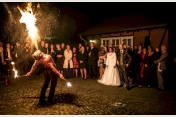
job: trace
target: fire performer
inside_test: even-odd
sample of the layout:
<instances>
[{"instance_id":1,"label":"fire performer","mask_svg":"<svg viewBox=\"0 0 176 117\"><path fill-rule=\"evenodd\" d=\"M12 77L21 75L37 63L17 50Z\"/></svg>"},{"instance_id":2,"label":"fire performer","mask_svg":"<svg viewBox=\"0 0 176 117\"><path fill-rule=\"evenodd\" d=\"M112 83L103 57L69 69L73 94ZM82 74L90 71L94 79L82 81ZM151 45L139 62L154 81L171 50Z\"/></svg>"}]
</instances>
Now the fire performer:
<instances>
[{"instance_id":1,"label":"fire performer","mask_svg":"<svg viewBox=\"0 0 176 117\"><path fill-rule=\"evenodd\" d=\"M42 53L40 50L36 50L32 56L33 57L35 61L30 71L30 72L27 73L26 76L31 76L34 71L35 71L37 67L40 63L44 65L44 82L41 90L39 102L38 104L40 105L47 104L52 104L54 103L54 99L52 98L54 98L55 88L57 84L57 75L62 79L64 79L63 75L56 69L56 66L51 56L47 54ZM51 79L51 83L49 95L47 101L45 101L45 97L46 89L47 89L50 82Z\"/></svg>"}]
</instances>

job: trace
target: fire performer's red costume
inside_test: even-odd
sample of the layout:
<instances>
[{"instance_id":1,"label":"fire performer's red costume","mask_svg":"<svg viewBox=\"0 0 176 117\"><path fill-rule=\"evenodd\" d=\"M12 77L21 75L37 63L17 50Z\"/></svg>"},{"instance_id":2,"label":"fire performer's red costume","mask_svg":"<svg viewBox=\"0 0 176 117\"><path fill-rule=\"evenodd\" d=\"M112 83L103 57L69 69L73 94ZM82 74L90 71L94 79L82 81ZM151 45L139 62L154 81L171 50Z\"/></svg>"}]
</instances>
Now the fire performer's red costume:
<instances>
[{"instance_id":1,"label":"fire performer's red costume","mask_svg":"<svg viewBox=\"0 0 176 117\"><path fill-rule=\"evenodd\" d=\"M61 79L64 79L63 75L55 68L56 66L51 56L43 53L39 50L36 50L32 56L35 60L35 61L30 71L30 72L27 73L26 76L31 76L31 75L35 70L40 63L42 63L44 66L44 80L45 78L42 89L41 90L39 102L39 104L52 104L53 102L53 101L55 90L57 83L57 76L58 74ZM48 87L50 81L51 79L51 83L50 90L48 98L48 102L45 101L45 96L46 90Z\"/></svg>"}]
</instances>

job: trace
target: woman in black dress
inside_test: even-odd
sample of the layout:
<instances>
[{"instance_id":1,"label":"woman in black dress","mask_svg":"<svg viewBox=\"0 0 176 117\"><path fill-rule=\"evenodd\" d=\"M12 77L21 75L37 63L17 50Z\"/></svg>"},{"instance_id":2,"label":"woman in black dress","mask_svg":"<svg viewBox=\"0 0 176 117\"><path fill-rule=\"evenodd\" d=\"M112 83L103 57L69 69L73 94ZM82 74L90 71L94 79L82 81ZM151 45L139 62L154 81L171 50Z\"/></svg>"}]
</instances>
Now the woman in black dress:
<instances>
[{"instance_id":1,"label":"woman in black dress","mask_svg":"<svg viewBox=\"0 0 176 117\"><path fill-rule=\"evenodd\" d=\"M81 78L84 78L86 81L87 77L87 69L86 71L87 65L87 56L88 56L84 46L82 46L81 49L80 53L78 55L79 66L81 75Z\"/></svg>"},{"instance_id":2,"label":"woman in black dress","mask_svg":"<svg viewBox=\"0 0 176 117\"><path fill-rule=\"evenodd\" d=\"M56 44L56 63L57 69L62 75L63 73L63 69L64 55L63 50L61 48L60 44Z\"/></svg>"},{"instance_id":3,"label":"woman in black dress","mask_svg":"<svg viewBox=\"0 0 176 117\"><path fill-rule=\"evenodd\" d=\"M152 75L153 71L152 73L154 66L153 67L154 63L154 53L152 49L153 48L148 48L148 52L144 59L144 71L143 78L144 82L142 83L146 83L145 84L149 86L147 87L150 87L152 83L153 79Z\"/></svg>"},{"instance_id":4,"label":"woman in black dress","mask_svg":"<svg viewBox=\"0 0 176 117\"><path fill-rule=\"evenodd\" d=\"M54 47L54 44L52 44L50 45L50 49L49 53L52 57L55 63L56 63L56 51Z\"/></svg>"}]
</instances>

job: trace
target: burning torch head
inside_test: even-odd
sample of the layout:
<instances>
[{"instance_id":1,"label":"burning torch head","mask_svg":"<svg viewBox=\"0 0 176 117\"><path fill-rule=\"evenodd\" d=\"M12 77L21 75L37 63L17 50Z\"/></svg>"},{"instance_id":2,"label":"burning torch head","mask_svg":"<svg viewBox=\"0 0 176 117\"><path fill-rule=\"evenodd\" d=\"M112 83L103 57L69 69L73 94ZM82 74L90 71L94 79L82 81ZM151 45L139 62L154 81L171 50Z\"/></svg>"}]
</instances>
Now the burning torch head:
<instances>
[{"instance_id":1,"label":"burning torch head","mask_svg":"<svg viewBox=\"0 0 176 117\"><path fill-rule=\"evenodd\" d=\"M35 60L40 60L41 59L43 54L40 50L36 50L32 56Z\"/></svg>"}]
</instances>

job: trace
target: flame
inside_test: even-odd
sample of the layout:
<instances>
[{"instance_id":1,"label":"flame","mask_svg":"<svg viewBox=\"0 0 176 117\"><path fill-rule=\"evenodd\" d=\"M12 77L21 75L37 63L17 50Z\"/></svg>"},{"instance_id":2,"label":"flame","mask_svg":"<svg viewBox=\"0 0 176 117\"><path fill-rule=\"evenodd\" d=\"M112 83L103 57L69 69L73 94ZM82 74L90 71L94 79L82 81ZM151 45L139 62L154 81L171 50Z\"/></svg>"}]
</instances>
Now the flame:
<instances>
[{"instance_id":1,"label":"flame","mask_svg":"<svg viewBox=\"0 0 176 117\"><path fill-rule=\"evenodd\" d=\"M15 76L14 74L14 78L17 78L18 76L18 71L16 70L14 70Z\"/></svg>"},{"instance_id":2,"label":"flame","mask_svg":"<svg viewBox=\"0 0 176 117\"><path fill-rule=\"evenodd\" d=\"M13 65L14 77L15 78L19 77L18 76L18 72L15 68L14 65L15 67L15 63L13 62L10 63Z\"/></svg>"},{"instance_id":3,"label":"flame","mask_svg":"<svg viewBox=\"0 0 176 117\"><path fill-rule=\"evenodd\" d=\"M29 35L32 40L32 43L33 41L35 45L38 50L37 41L38 37L39 39L38 31L37 27L35 25L37 20L34 13L33 14L32 7L32 3L27 3L26 11L22 11L19 7L17 7L19 10L21 14L22 15L20 21L19 19L20 23L25 23L26 25L26 29L27 27L28 33Z\"/></svg>"},{"instance_id":4,"label":"flame","mask_svg":"<svg viewBox=\"0 0 176 117\"><path fill-rule=\"evenodd\" d=\"M12 62L10 63L13 65L16 63Z\"/></svg>"},{"instance_id":5,"label":"flame","mask_svg":"<svg viewBox=\"0 0 176 117\"><path fill-rule=\"evenodd\" d=\"M70 82L67 82L67 86L71 87L72 86Z\"/></svg>"}]
</instances>

